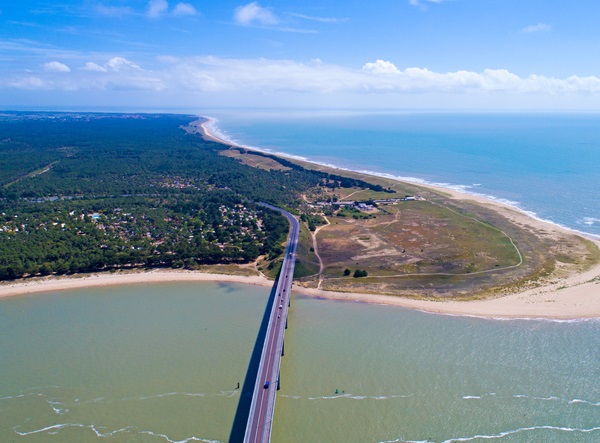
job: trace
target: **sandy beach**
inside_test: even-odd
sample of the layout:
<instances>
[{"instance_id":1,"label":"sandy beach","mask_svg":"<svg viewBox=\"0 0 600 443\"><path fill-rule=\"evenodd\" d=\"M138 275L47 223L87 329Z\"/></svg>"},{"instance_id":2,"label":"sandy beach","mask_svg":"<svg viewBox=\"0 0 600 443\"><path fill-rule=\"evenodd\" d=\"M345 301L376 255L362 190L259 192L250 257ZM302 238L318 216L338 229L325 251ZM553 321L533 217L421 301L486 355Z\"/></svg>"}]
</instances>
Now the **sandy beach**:
<instances>
[{"instance_id":1,"label":"sandy beach","mask_svg":"<svg viewBox=\"0 0 600 443\"><path fill-rule=\"evenodd\" d=\"M151 271L134 271L124 272L83 274L75 276L34 278L17 281L13 283L5 283L0 285L0 298L23 295L27 295L45 292L53 292L74 289L114 286L133 284L148 284L178 282L228 282L249 284L272 287L273 282L262 276L244 276L177 270L153 270Z\"/></svg>"},{"instance_id":2,"label":"sandy beach","mask_svg":"<svg viewBox=\"0 0 600 443\"><path fill-rule=\"evenodd\" d=\"M547 285L493 299L469 301L454 301L442 300L438 301L418 300L384 295L334 292L294 286L296 293L317 297L339 300L393 305L435 313L496 318L532 318L567 319L600 318L600 264L584 273L564 278ZM146 284L176 282L234 282L266 286L272 286L272 281L260 276L239 276L186 271L177 271L156 270L144 272L112 273L102 273L70 277L51 277L31 279L0 285L0 298L4 297L81 288L110 286L128 284ZM450 189L418 184L420 186L448 194L457 199L473 200L485 205L490 205L517 223L530 226L547 234L570 232L558 226L531 217L507 205L481 197L462 193ZM234 144L222 140L210 132L207 126L212 121L208 119L198 126L205 138L231 146ZM599 247L600 241L592 239Z\"/></svg>"}]
</instances>

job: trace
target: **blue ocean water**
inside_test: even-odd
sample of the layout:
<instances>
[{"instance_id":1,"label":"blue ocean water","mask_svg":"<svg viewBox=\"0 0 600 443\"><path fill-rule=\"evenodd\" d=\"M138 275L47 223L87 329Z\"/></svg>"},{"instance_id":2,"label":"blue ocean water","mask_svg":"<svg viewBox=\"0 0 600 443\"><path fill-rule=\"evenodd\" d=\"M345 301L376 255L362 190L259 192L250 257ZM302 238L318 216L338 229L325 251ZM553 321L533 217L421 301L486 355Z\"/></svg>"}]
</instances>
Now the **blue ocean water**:
<instances>
[{"instance_id":1,"label":"blue ocean water","mask_svg":"<svg viewBox=\"0 0 600 443\"><path fill-rule=\"evenodd\" d=\"M415 181L435 184L489 197L511 204L539 218L600 238L600 114L498 114L398 113L310 112L218 111L205 113L216 119L212 128L217 135L241 144L353 170L373 172Z\"/></svg>"}]
</instances>

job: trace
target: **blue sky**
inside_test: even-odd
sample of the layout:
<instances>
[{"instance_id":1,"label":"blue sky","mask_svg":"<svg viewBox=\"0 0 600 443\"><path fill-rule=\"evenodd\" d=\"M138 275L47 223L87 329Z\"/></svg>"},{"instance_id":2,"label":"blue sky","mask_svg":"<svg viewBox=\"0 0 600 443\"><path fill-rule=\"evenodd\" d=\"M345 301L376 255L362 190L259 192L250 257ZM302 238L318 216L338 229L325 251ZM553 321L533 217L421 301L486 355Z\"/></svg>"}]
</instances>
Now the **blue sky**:
<instances>
[{"instance_id":1,"label":"blue sky","mask_svg":"<svg viewBox=\"0 0 600 443\"><path fill-rule=\"evenodd\" d=\"M596 0L378 0L369 2L353 0L310 1L152 0L21 0L0 2L0 108L76 108L201 109L209 107L286 107L431 109L600 110L600 26L600 3Z\"/></svg>"}]
</instances>

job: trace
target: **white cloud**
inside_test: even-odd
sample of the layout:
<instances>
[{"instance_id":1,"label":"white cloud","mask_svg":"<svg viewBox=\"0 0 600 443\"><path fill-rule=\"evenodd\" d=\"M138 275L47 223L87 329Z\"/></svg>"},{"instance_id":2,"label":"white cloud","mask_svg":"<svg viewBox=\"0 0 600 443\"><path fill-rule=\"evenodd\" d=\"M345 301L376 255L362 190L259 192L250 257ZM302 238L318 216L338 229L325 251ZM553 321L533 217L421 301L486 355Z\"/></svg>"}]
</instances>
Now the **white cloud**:
<instances>
[{"instance_id":1,"label":"white cloud","mask_svg":"<svg viewBox=\"0 0 600 443\"><path fill-rule=\"evenodd\" d=\"M87 62L82 68L82 70L90 72L100 72L104 73L111 72L138 71L144 71L141 67L133 62L122 57L113 57L107 61L104 65L100 65L94 62Z\"/></svg>"},{"instance_id":2,"label":"white cloud","mask_svg":"<svg viewBox=\"0 0 600 443\"><path fill-rule=\"evenodd\" d=\"M431 3L435 3L437 4L442 3L443 0L408 0L408 3L412 6L424 8L427 8L426 4Z\"/></svg>"},{"instance_id":3,"label":"white cloud","mask_svg":"<svg viewBox=\"0 0 600 443\"><path fill-rule=\"evenodd\" d=\"M194 7L194 6L188 3L185 3L181 2L176 5L173 11L173 15L176 16L192 16L197 15L197 11Z\"/></svg>"},{"instance_id":4,"label":"white cloud","mask_svg":"<svg viewBox=\"0 0 600 443\"><path fill-rule=\"evenodd\" d=\"M45 63L43 66L44 70L48 72L55 72L66 73L71 71L71 69L66 65L60 62L56 61L52 61L52 62Z\"/></svg>"},{"instance_id":5,"label":"white cloud","mask_svg":"<svg viewBox=\"0 0 600 443\"><path fill-rule=\"evenodd\" d=\"M0 84L19 90L69 91L76 90L105 90L161 92L162 96L148 94L148 97L176 97L189 101L196 97L231 97L235 100L244 100L249 104L265 103L263 98L268 97L274 104L282 104L282 97L292 97L290 104L298 100L308 103L336 102L338 97L354 97L354 103L420 103L418 97L431 99L435 96L440 103L472 103L477 100L489 108L495 103L529 107L533 102L560 104L586 99L594 109L599 109L600 78L595 76L558 78L536 74L521 76L504 69L486 69L480 72L463 70L448 72L437 72L421 67L400 68L390 61L376 60L359 67L342 66L314 60L305 63L291 60L243 59L212 57L179 57L164 55L155 59L153 68L143 67L124 57L110 57L103 63L89 62L68 76L56 75L56 69L31 75L0 79Z\"/></svg>"},{"instance_id":6,"label":"white cloud","mask_svg":"<svg viewBox=\"0 0 600 443\"><path fill-rule=\"evenodd\" d=\"M19 89L32 90L47 89L51 87L50 83L38 77L32 76L28 76L13 82L9 83L9 85L15 88Z\"/></svg>"},{"instance_id":7,"label":"white cloud","mask_svg":"<svg viewBox=\"0 0 600 443\"><path fill-rule=\"evenodd\" d=\"M98 72L107 72L106 68L97 64L93 62L87 62L82 69L87 71Z\"/></svg>"},{"instance_id":8,"label":"white cloud","mask_svg":"<svg viewBox=\"0 0 600 443\"><path fill-rule=\"evenodd\" d=\"M165 0L150 0L148 4L147 15L152 18L157 18L164 14L168 9L168 2Z\"/></svg>"},{"instance_id":9,"label":"white cloud","mask_svg":"<svg viewBox=\"0 0 600 443\"><path fill-rule=\"evenodd\" d=\"M348 21L348 18L326 17L311 16L302 14L292 13L289 15L307 20L312 21L323 23L334 24L344 23Z\"/></svg>"},{"instance_id":10,"label":"white cloud","mask_svg":"<svg viewBox=\"0 0 600 443\"><path fill-rule=\"evenodd\" d=\"M240 25L248 26L256 24L266 26L279 24L279 20L270 9L259 6L257 2L254 1L246 5L237 7L234 12L234 22Z\"/></svg>"},{"instance_id":11,"label":"white cloud","mask_svg":"<svg viewBox=\"0 0 600 443\"><path fill-rule=\"evenodd\" d=\"M378 60L373 63L367 63L361 68L365 71L370 72L376 74L396 74L400 72L394 64L388 61Z\"/></svg>"},{"instance_id":12,"label":"white cloud","mask_svg":"<svg viewBox=\"0 0 600 443\"><path fill-rule=\"evenodd\" d=\"M477 92L486 94L492 92L512 94L534 93L547 94L600 94L600 78L574 76L564 79L534 75L522 77L503 69L487 69L482 72L466 71L439 73L424 68L412 67L400 70L392 62L380 60L364 64L361 70L319 62L303 63L287 60L247 59L229 59L214 57L194 57L181 59L168 58L169 79L182 87L196 92L209 91L259 91L263 93L295 92L321 94L340 92L369 93L428 93L437 92L462 94Z\"/></svg>"},{"instance_id":13,"label":"white cloud","mask_svg":"<svg viewBox=\"0 0 600 443\"><path fill-rule=\"evenodd\" d=\"M136 64L122 57L113 57L106 63L105 68L108 70L119 72L119 71L130 70L142 70L139 65Z\"/></svg>"},{"instance_id":14,"label":"white cloud","mask_svg":"<svg viewBox=\"0 0 600 443\"><path fill-rule=\"evenodd\" d=\"M543 23L537 23L539 24L527 26L521 29L520 33L533 33L544 32L548 32L552 29L551 25Z\"/></svg>"}]
</instances>

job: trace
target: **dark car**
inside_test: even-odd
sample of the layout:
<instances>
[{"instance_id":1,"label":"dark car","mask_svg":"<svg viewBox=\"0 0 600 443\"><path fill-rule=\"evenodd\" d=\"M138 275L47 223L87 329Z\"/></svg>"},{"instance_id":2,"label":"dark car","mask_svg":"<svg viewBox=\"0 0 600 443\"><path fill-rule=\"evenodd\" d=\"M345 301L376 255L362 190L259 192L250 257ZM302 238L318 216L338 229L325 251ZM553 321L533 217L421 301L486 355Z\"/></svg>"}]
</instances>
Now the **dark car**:
<instances>
[{"instance_id":1,"label":"dark car","mask_svg":"<svg viewBox=\"0 0 600 443\"><path fill-rule=\"evenodd\" d=\"M267 380L264 385L264 389L268 389L270 384L269 380L268 382Z\"/></svg>"}]
</instances>

